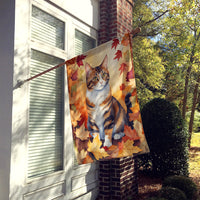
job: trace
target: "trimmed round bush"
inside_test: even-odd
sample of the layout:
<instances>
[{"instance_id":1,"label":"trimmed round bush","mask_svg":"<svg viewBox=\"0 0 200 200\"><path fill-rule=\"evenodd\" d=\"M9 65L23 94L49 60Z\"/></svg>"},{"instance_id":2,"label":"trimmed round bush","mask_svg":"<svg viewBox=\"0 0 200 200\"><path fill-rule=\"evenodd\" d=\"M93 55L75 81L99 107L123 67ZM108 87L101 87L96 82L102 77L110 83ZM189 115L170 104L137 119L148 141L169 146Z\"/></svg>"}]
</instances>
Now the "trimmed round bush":
<instances>
[{"instance_id":1,"label":"trimmed round bush","mask_svg":"<svg viewBox=\"0 0 200 200\"><path fill-rule=\"evenodd\" d=\"M169 187L163 187L160 191L160 197L166 198L168 200L187 200L185 193L181 190L177 188Z\"/></svg>"},{"instance_id":2,"label":"trimmed round bush","mask_svg":"<svg viewBox=\"0 0 200 200\"><path fill-rule=\"evenodd\" d=\"M165 178L163 182L163 187L174 187L179 189L183 191L185 194L188 200L196 200L197 198L197 194L198 190L196 185L189 177L179 176L172 176Z\"/></svg>"},{"instance_id":3,"label":"trimmed round bush","mask_svg":"<svg viewBox=\"0 0 200 200\"><path fill-rule=\"evenodd\" d=\"M141 112L144 129L145 134L150 150L149 159L148 163L152 163L152 167L151 169L154 176L165 177L171 175L188 175L188 133L183 119L179 110L176 105L164 99L156 98L145 104ZM146 160L147 163L147 157Z\"/></svg>"}]
</instances>

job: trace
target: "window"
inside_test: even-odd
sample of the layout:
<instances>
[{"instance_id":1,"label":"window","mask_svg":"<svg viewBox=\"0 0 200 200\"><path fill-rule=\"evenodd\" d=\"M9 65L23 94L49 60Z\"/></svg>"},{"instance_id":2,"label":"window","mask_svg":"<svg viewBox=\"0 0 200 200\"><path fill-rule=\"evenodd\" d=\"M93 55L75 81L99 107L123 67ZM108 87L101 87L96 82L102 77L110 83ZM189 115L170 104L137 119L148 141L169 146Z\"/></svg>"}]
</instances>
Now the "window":
<instances>
[{"instance_id":1,"label":"window","mask_svg":"<svg viewBox=\"0 0 200 200\"><path fill-rule=\"evenodd\" d=\"M33 6L32 10L31 33L31 38L49 45L57 47L61 49L64 49L64 22L63 22L56 18L50 15L45 12L34 6Z\"/></svg>"},{"instance_id":2,"label":"window","mask_svg":"<svg viewBox=\"0 0 200 200\"><path fill-rule=\"evenodd\" d=\"M64 104L63 106L64 99L63 95L64 91L64 67L59 68L51 71L37 78L30 81L29 123L28 148L28 178L36 177L51 173L63 169L63 126ZM32 13L31 36L36 42L41 42L51 50L50 46L64 49L64 23L56 18L33 6ZM52 55L47 54L34 49L31 50L30 72L30 76L33 76L50 68L63 62L63 60Z\"/></svg>"},{"instance_id":3,"label":"window","mask_svg":"<svg viewBox=\"0 0 200 200\"><path fill-rule=\"evenodd\" d=\"M78 55L83 53L95 47L96 47L96 40L83 33L76 29L75 32L75 54Z\"/></svg>"}]
</instances>

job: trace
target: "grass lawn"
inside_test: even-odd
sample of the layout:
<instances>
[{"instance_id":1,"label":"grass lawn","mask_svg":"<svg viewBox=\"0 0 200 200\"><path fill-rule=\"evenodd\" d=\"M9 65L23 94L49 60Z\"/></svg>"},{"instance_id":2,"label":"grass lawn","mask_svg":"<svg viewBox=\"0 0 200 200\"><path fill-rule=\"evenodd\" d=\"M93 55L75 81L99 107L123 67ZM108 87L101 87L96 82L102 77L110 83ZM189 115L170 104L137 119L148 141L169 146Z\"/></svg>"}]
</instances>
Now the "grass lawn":
<instances>
[{"instance_id":1,"label":"grass lawn","mask_svg":"<svg viewBox=\"0 0 200 200\"><path fill-rule=\"evenodd\" d=\"M189 168L190 176L195 182L198 186L200 190L200 133L193 133L191 141L190 155L189 162Z\"/></svg>"}]
</instances>

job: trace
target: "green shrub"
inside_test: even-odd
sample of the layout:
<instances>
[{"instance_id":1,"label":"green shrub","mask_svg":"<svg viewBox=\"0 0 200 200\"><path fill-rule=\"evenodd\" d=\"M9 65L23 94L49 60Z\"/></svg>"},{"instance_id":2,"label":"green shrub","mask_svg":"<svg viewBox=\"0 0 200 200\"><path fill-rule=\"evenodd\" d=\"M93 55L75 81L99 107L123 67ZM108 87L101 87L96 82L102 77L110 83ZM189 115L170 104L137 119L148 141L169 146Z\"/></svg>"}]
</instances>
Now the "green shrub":
<instances>
[{"instance_id":1,"label":"green shrub","mask_svg":"<svg viewBox=\"0 0 200 200\"><path fill-rule=\"evenodd\" d=\"M160 192L159 196L167 199L168 200L187 200L185 193L181 190L177 188L169 187L164 187L160 190L159 194Z\"/></svg>"},{"instance_id":2,"label":"green shrub","mask_svg":"<svg viewBox=\"0 0 200 200\"><path fill-rule=\"evenodd\" d=\"M165 178L163 182L163 187L164 187L168 186L177 188L183 191L184 191L185 194L188 200L196 200L197 198L197 192L198 190L196 185L190 178L182 176L172 176Z\"/></svg>"},{"instance_id":3,"label":"green shrub","mask_svg":"<svg viewBox=\"0 0 200 200\"><path fill-rule=\"evenodd\" d=\"M157 176L164 177L171 175L188 175L188 133L184 121L181 116L180 112L176 105L164 99L156 98L146 104L141 111L143 124L146 137L150 149L150 153L148 157L145 162L152 163L152 173ZM143 159L140 156L139 159Z\"/></svg>"}]
</instances>

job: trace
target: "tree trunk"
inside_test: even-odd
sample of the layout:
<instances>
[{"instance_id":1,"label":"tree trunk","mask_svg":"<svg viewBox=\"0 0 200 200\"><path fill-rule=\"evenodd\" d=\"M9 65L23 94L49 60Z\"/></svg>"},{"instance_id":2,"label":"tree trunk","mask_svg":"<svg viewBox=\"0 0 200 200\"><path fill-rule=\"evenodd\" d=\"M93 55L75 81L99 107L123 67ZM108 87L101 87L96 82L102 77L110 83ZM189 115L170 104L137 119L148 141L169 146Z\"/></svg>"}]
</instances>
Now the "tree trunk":
<instances>
[{"instance_id":1,"label":"tree trunk","mask_svg":"<svg viewBox=\"0 0 200 200\"><path fill-rule=\"evenodd\" d=\"M194 37L196 41L195 42L192 47L191 55L190 56L190 65L187 70L185 82L184 95L183 103L182 112L182 116L184 120L185 118L186 113L187 99L187 94L189 81L190 73L191 75L192 65L194 60L194 56L196 48L197 42L199 40L200 36L200 31L197 37L196 33L198 32L194 31Z\"/></svg>"},{"instance_id":2,"label":"tree trunk","mask_svg":"<svg viewBox=\"0 0 200 200\"><path fill-rule=\"evenodd\" d=\"M188 140L189 144L189 148L191 143L191 139L193 128L194 116L197 103L198 89L200 82L200 74L199 74L196 85L195 86L193 98L193 101L191 113L189 125L189 142Z\"/></svg>"},{"instance_id":3,"label":"tree trunk","mask_svg":"<svg viewBox=\"0 0 200 200\"><path fill-rule=\"evenodd\" d=\"M192 65L190 65L187 70L185 81L184 94L183 103L182 112L182 116L184 120L185 118L186 112L187 98L187 93L188 89L189 79L192 67Z\"/></svg>"}]
</instances>

